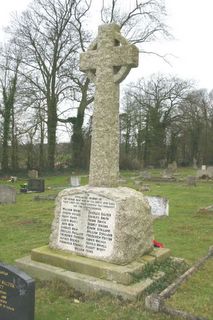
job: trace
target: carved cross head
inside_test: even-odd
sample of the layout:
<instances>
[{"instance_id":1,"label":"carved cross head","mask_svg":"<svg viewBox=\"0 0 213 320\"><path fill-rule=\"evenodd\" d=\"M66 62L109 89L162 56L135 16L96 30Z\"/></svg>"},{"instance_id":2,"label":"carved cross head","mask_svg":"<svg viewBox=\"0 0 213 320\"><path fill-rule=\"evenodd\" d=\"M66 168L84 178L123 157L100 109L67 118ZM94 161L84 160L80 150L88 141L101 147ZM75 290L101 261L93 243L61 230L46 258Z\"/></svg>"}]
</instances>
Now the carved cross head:
<instances>
[{"instance_id":1,"label":"carved cross head","mask_svg":"<svg viewBox=\"0 0 213 320\"><path fill-rule=\"evenodd\" d=\"M80 67L81 71L85 72L90 79L97 84L99 78L104 76L106 81L112 81L116 83L119 83L125 79L131 69L138 66L138 60L139 52L136 46L131 44L121 35L120 31L120 27L116 24L112 23L99 26L97 38L93 41L89 47L87 52L81 54L80 59Z\"/></svg>"}]
</instances>

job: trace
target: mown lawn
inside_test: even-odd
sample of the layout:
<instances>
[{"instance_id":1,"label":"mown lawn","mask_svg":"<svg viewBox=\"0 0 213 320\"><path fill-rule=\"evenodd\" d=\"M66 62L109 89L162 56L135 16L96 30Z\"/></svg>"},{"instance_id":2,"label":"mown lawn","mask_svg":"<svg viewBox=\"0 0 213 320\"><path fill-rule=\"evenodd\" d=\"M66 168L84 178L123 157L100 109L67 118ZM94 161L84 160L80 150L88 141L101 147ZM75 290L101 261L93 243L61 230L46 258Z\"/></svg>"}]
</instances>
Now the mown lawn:
<instances>
[{"instance_id":1,"label":"mown lawn","mask_svg":"<svg viewBox=\"0 0 213 320\"><path fill-rule=\"evenodd\" d=\"M178 182L144 182L150 186L149 195L160 195L168 198L170 205L170 217L154 221L155 239L163 243L172 250L172 255L186 259L187 263L192 264L201 257L207 254L209 246L213 244L213 213L198 213L199 208L208 206L213 204L213 181L200 181L196 187L188 187L184 180L186 176L196 172L191 169L178 169ZM147 319L162 320L170 317L149 312L145 310L143 301L135 303L126 303L110 297L98 295L87 297L82 296L59 283L36 283L36 320L82 320L86 320ZM49 200L39 201L34 200L35 194L22 194L18 193L16 205L0 205L0 260L7 263L13 264L16 259L29 254L32 249L47 244L50 233L50 228L54 213L54 201ZM213 318L213 311L210 297L212 292L211 283L213 279L212 261L209 261L202 269L187 282L169 302L174 307L200 315L204 315L210 319ZM45 180L46 188L45 195L56 194L64 187L69 185L69 175L48 176ZM122 172L122 177L128 180L126 185L137 188L131 176L137 176L138 172ZM18 191L22 180L14 184ZM153 173L156 177L160 172L153 169ZM81 179L83 184L87 183L87 177ZM1 179L0 183L6 183ZM192 306L196 303L196 308Z\"/></svg>"},{"instance_id":2,"label":"mown lawn","mask_svg":"<svg viewBox=\"0 0 213 320\"><path fill-rule=\"evenodd\" d=\"M213 293L213 279L212 275L213 265L213 259L207 261L205 265L196 273L189 279L187 283L183 284L182 286L168 302L169 305L178 309L184 310L190 313L205 317L209 319L213 319L213 305L212 301ZM197 298L199 294L199 299Z\"/></svg>"}]
</instances>

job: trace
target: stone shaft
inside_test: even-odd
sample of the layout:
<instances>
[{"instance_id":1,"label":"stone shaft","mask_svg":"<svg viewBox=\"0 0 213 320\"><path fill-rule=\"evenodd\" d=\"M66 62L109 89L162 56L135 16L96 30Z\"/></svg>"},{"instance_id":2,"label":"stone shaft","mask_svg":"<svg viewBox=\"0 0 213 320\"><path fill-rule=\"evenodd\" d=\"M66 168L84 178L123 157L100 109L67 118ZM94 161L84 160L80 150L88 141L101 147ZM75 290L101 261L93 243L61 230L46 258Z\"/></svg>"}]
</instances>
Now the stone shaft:
<instances>
[{"instance_id":1,"label":"stone shaft","mask_svg":"<svg viewBox=\"0 0 213 320\"><path fill-rule=\"evenodd\" d=\"M89 176L89 184L92 186L103 186L112 187L117 185L117 183L119 172L119 85L110 80L113 76L111 68L108 68L104 73L106 78L100 77L100 80L97 72L97 83L98 83L95 96L95 107L92 122L93 127L92 136L91 152ZM107 78L107 81L103 80Z\"/></svg>"},{"instance_id":2,"label":"stone shaft","mask_svg":"<svg viewBox=\"0 0 213 320\"><path fill-rule=\"evenodd\" d=\"M81 54L80 66L82 71L86 72L91 79L95 82L96 87L93 118L92 123L92 139L90 163L89 186L116 187L119 173L119 84L126 76L132 67L136 67L138 62L138 50L135 46L131 45L121 36L119 27L115 24L100 26L97 39L93 42L89 48L88 52Z\"/></svg>"}]
</instances>

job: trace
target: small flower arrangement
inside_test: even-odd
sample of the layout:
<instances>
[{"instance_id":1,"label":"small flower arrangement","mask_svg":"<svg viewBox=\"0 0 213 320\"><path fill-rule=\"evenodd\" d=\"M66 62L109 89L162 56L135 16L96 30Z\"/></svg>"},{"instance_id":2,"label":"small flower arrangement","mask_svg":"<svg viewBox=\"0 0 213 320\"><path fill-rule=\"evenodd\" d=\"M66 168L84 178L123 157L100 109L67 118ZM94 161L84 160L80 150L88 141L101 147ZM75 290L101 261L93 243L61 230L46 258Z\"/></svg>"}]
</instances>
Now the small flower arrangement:
<instances>
[{"instance_id":1,"label":"small flower arrangement","mask_svg":"<svg viewBox=\"0 0 213 320\"><path fill-rule=\"evenodd\" d=\"M155 240L152 240L154 247L160 248L164 248L164 244Z\"/></svg>"}]
</instances>

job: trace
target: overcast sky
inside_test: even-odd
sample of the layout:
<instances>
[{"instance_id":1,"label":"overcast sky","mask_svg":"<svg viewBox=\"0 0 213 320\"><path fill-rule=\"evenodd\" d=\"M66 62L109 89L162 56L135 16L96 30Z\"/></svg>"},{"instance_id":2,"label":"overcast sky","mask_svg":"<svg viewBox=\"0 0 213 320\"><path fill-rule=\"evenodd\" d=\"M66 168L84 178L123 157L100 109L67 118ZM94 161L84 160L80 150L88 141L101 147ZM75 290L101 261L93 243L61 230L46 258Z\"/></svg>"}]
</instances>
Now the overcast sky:
<instances>
[{"instance_id":1,"label":"overcast sky","mask_svg":"<svg viewBox=\"0 0 213 320\"><path fill-rule=\"evenodd\" d=\"M153 73L168 73L173 74L185 79L196 79L198 88L204 87L210 90L213 88L213 19L213 0L207 0L198 1L192 0L165 0L168 16L166 22L169 25L175 40L171 41L157 43L153 44L151 50L156 51L162 54L172 54L169 59L171 66L167 64L157 57L148 55L144 55L140 57L140 67L136 70L132 70L127 80L132 80L142 76L147 77ZM10 20L10 13L13 11L21 11L25 9L30 0L6 0L1 3L0 20L1 27L7 25ZM132 0L123 0L127 7ZM102 0L93 0L100 6ZM0 31L0 40L3 41L3 33Z\"/></svg>"}]
</instances>

